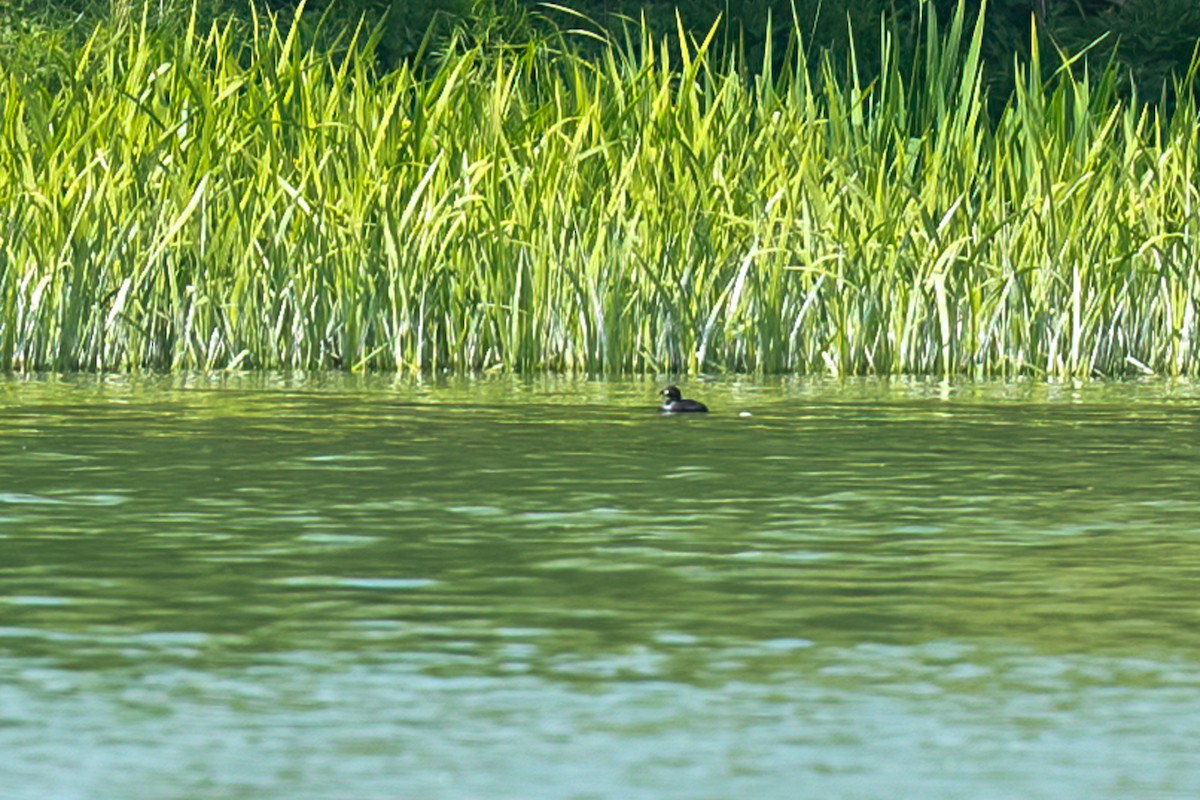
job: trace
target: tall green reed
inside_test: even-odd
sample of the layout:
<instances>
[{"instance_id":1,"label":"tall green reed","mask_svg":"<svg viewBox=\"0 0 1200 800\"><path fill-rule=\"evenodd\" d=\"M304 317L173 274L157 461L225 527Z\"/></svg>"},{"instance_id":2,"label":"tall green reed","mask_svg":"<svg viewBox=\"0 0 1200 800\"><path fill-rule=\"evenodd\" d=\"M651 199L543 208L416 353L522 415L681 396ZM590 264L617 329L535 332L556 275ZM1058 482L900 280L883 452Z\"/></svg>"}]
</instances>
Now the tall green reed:
<instances>
[{"instance_id":1,"label":"tall green reed","mask_svg":"<svg viewBox=\"0 0 1200 800\"><path fill-rule=\"evenodd\" d=\"M450 48L432 69L375 73L370 35L337 57L302 44L271 19L170 33L133 16L95 33L82 49L57 53L66 77L56 92L0 68L0 232L0 366L17 370L300 368L626 372L721 371L1083 376L1149 372L1198 374L1197 108L1185 98L1169 117L1118 96L1115 66L1089 77L1070 63L1045 79L1035 63L1020 66L1019 87L995 121L986 116L980 61L981 26L966 31L960 12L941 29L931 17L920 57L906 66L883 33L883 71L871 80L839 81L833 63L807 64L802 45L791 48L784 69L746 77L735 55L712 53L712 40L653 41L647 34L589 60L554 42Z\"/></svg>"}]
</instances>

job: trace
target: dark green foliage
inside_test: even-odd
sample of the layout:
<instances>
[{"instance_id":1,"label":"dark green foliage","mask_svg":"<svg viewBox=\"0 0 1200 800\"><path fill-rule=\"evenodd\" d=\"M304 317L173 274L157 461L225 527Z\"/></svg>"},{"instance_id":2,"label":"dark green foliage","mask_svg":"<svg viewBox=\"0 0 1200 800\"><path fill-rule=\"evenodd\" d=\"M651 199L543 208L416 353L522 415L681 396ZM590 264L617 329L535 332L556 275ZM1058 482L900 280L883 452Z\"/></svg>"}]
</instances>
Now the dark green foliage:
<instances>
[{"instance_id":1,"label":"dark green foliage","mask_svg":"<svg viewBox=\"0 0 1200 800\"><path fill-rule=\"evenodd\" d=\"M305 0L303 38L316 37L331 51L347 44L360 24L379 35L375 51L383 69L442 53L455 31L463 42L500 41L519 43L563 35L577 50L601 52L600 37L623 39L626 31L644 24L656 39L673 38L679 26L700 41L720 18L712 50L719 58L733 55L753 73L769 52L777 66L785 60L788 38L797 30L813 65L823 50L834 55L834 64L845 65L852 46L860 78L867 82L879 71L880 26L887 26L901 53L914 53L924 32L924 18L933 12L945 26L958 0L687 0L435 0ZM1102 64L1115 58L1142 97L1156 98L1186 71L1200 34L1200 4L1193 0L989 0L982 54L993 99L1007 96L1015 84L1017 66L1030 58L1031 22L1036 19L1042 57L1056 68L1060 51L1068 55L1089 51L1089 63ZM56 67L46 59L52 43L73 36L82 41L101 20L122 15L146 16L151 20L188 20L194 8L191 0L0 0L0 58L54 84ZM255 13L278 13L286 23L300 5L299 0L194 0L198 28L205 29L215 20L238 16L248 20ZM969 1L965 23L971 25L982 4Z\"/></svg>"},{"instance_id":2,"label":"dark green foliage","mask_svg":"<svg viewBox=\"0 0 1200 800\"><path fill-rule=\"evenodd\" d=\"M1200 37L1200 4L1193 0L1126 0L1108 3L1101 13L1083 14L1065 7L1055 13L1049 21L1056 39L1067 52L1077 52L1095 43L1094 52L1099 59L1115 58L1123 65L1140 93L1151 98L1157 97L1161 91L1170 89L1172 77L1181 77L1186 72Z\"/></svg>"},{"instance_id":3,"label":"dark green foliage","mask_svg":"<svg viewBox=\"0 0 1200 800\"><path fill-rule=\"evenodd\" d=\"M793 30L798 30L809 55L828 50L841 65L852 46L862 80L866 81L878 73L880 26L886 26L903 53L915 52L924 33L924 19L932 12L944 27L953 15L958 0L749 0L735 3L728 0L695 0L677 5L669 0L560 0L552 5L571 10L567 14L536 0L522 2L561 27L589 28L617 34L625 23L644 23L657 37L674 35L678 21L692 35L701 39L719 17L722 21L715 50L720 54L736 50L740 59L754 70L769 51L777 62L785 58L785 43ZM1017 65L1028 61L1035 30L1046 68L1057 68L1060 56L1090 52L1087 62L1101 66L1115 57L1143 97L1155 97L1186 71L1200 35L1200 4L1193 0L990 0L982 49L986 81L994 97L1007 97L1015 85ZM972 25L983 4L968 2L965 24Z\"/></svg>"}]
</instances>

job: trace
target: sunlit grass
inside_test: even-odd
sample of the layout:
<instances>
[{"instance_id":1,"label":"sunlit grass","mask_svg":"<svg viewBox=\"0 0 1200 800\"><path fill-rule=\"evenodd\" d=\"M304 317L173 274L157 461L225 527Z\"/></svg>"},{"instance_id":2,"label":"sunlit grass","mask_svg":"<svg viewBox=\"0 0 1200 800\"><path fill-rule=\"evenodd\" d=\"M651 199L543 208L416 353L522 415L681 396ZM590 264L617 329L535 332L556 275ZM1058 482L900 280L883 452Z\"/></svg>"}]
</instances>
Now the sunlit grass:
<instances>
[{"instance_id":1,"label":"sunlit grass","mask_svg":"<svg viewBox=\"0 0 1200 800\"><path fill-rule=\"evenodd\" d=\"M795 56L784 74L746 75L698 42L615 47L595 61L543 42L509 49L456 47L431 71L375 73L369 45L343 61L301 45L267 19L249 36L231 26L166 34L134 18L97 32L83 49L58 52L67 79L57 91L0 69L0 367L18 370L310 368L620 372L716 371L1077 375L1141 373L1198 374L1200 112L1185 98L1169 117L1119 98L1113 71L1086 80L1065 69L1047 78L1029 67L1001 116L989 121L980 92L979 37L956 22L928 39L915 66L902 65L885 43L885 71L870 83L844 85Z\"/></svg>"}]
</instances>

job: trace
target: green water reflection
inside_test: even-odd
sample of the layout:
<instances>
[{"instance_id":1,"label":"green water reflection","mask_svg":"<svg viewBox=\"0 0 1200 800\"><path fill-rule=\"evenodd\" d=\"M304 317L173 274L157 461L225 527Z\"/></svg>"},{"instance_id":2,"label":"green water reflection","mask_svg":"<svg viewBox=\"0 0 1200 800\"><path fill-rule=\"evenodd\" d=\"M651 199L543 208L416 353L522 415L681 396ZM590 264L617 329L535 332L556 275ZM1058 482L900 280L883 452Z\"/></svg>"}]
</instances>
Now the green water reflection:
<instances>
[{"instance_id":1,"label":"green water reflection","mask_svg":"<svg viewBox=\"0 0 1200 800\"><path fill-rule=\"evenodd\" d=\"M0 388L0 773L16 776L12 797L794 797L798 779L818 797L929 797L1196 796L1200 774L1187 742L1200 734L1200 636L1194 591L1200 574L1200 389L1185 383L1098 385L774 382L718 382L688 387L715 410L704 417L659 417L652 382L466 380L427 384L337 377L10 380Z\"/></svg>"}]
</instances>

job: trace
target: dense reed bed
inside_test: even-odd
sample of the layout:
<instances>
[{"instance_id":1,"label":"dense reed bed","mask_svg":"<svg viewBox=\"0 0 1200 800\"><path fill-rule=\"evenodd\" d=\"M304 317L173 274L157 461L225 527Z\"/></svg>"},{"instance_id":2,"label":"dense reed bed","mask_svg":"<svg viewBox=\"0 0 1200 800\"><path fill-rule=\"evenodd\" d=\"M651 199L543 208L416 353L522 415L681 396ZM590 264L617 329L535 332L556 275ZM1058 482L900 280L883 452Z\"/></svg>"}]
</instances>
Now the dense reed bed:
<instances>
[{"instance_id":1,"label":"dense reed bed","mask_svg":"<svg viewBox=\"0 0 1200 800\"><path fill-rule=\"evenodd\" d=\"M343 60L304 46L268 19L249 33L231 25L207 30L155 30L135 17L96 33L83 48L56 52L65 79L55 88L0 69L0 366L15 370L314 368L624 372L724 371L998 375L1199 374L1200 116L1188 90L1170 116L1117 97L1115 71L1095 76L1024 68L1017 91L1000 114L988 117L981 91L979 36L956 21L928 37L916 62L902 64L886 42L883 73L870 82L838 82L830 65L811 70L798 47L782 72L746 76L733 57L715 58L704 42L615 46L590 61L546 42L518 47L453 47L434 69L375 73L368 43Z\"/></svg>"}]
</instances>

